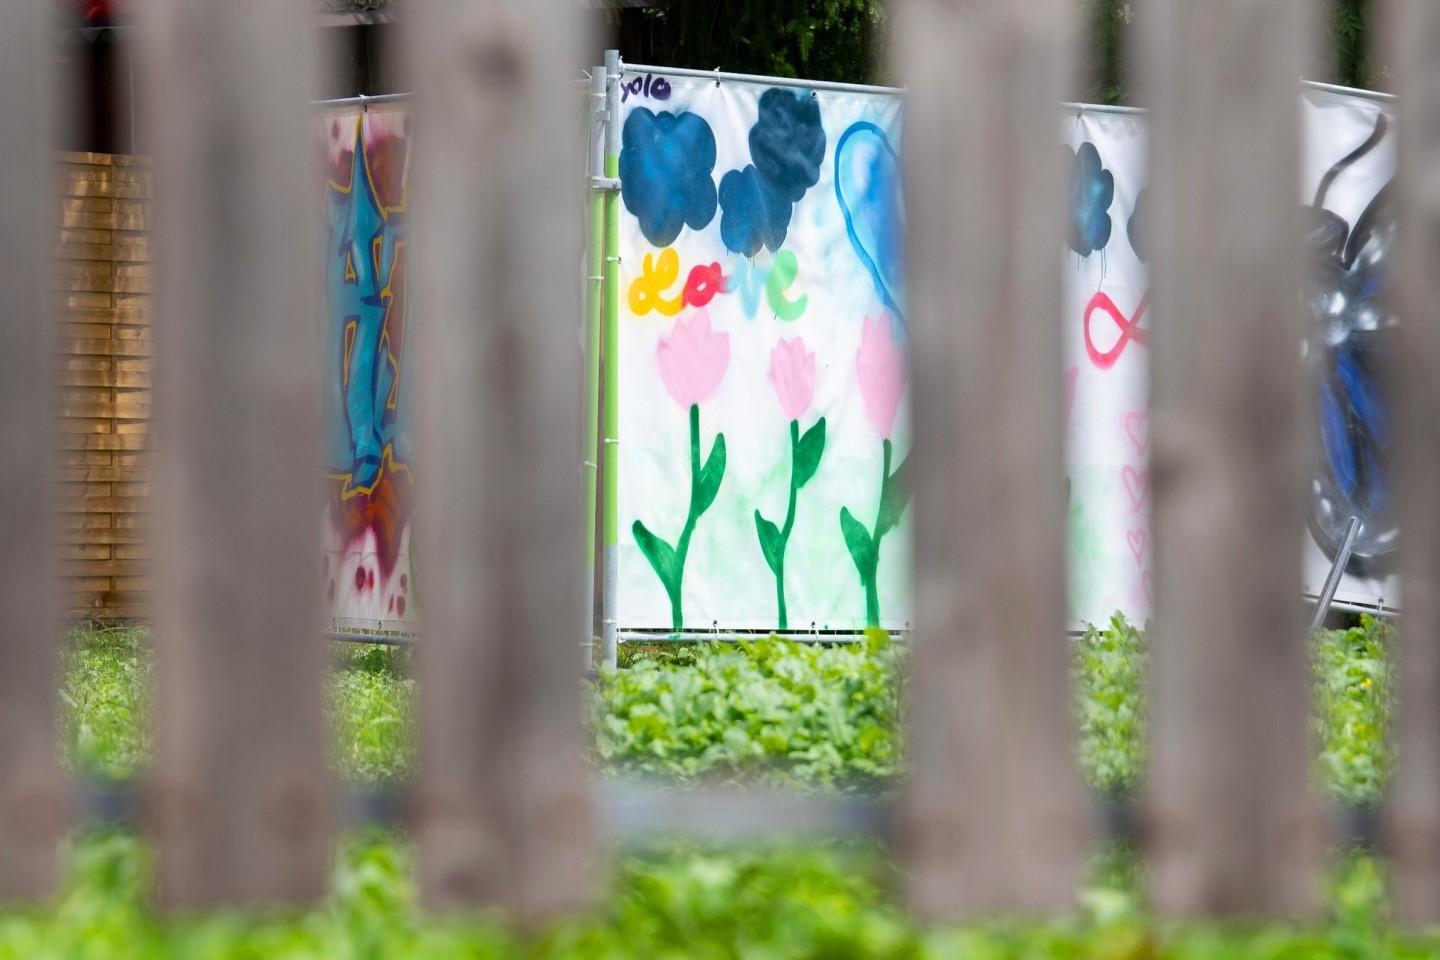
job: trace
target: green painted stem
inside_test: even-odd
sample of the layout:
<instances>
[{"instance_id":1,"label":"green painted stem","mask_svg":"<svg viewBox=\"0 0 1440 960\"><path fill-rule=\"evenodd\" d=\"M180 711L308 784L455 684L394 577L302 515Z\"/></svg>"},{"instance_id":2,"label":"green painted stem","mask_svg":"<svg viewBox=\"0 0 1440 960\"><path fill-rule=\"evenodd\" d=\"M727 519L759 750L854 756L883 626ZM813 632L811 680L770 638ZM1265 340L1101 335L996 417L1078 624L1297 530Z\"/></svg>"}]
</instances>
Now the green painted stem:
<instances>
[{"instance_id":1,"label":"green painted stem","mask_svg":"<svg viewBox=\"0 0 1440 960\"><path fill-rule=\"evenodd\" d=\"M868 627L879 627L880 615L878 592L878 564L881 541L890 528L887 523L886 508L889 489L892 479L890 469L893 450L891 442L887 437L883 442L883 460L881 489L875 524L873 528L873 546L868 570L864 578L866 594L866 613Z\"/></svg>"},{"instance_id":2,"label":"green painted stem","mask_svg":"<svg viewBox=\"0 0 1440 960\"><path fill-rule=\"evenodd\" d=\"M700 449L699 404L692 404L689 411L691 484L689 507L685 524L676 545L677 571L674 584L669 588L669 598L671 602L673 627L677 632L683 628L682 590L683 572L691 539L699 516L698 506L701 471Z\"/></svg>"},{"instance_id":3,"label":"green painted stem","mask_svg":"<svg viewBox=\"0 0 1440 960\"><path fill-rule=\"evenodd\" d=\"M800 420L790 420L790 503L785 512L785 526L780 528L780 562L776 564L775 579L775 598L780 616L780 630L787 630L790 626L790 618L785 609L785 549L790 546L790 531L795 529L795 500L800 491L800 484L796 483L797 462L800 458Z\"/></svg>"}]
</instances>

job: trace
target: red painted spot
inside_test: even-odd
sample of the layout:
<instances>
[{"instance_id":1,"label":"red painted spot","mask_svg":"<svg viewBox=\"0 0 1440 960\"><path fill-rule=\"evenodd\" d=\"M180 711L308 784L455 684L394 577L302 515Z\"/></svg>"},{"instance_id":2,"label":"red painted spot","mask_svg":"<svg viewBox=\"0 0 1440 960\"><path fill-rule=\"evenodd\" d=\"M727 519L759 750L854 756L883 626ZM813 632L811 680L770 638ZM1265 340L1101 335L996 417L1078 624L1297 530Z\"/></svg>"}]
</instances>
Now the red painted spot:
<instances>
[{"instance_id":1,"label":"red painted spot","mask_svg":"<svg viewBox=\"0 0 1440 960\"><path fill-rule=\"evenodd\" d=\"M389 601L389 611L394 613L395 607L395 598L393 594Z\"/></svg>"},{"instance_id":2,"label":"red painted spot","mask_svg":"<svg viewBox=\"0 0 1440 960\"><path fill-rule=\"evenodd\" d=\"M402 591L408 590L408 575L402 573L399 580Z\"/></svg>"},{"instance_id":3,"label":"red painted spot","mask_svg":"<svg viewBox=\"0 0 1440 960\"><path fill-rule=\"evenodd\" d=\"M332 120L330 131L330 135L332 139L338 139L340 135L340 128L338 120Z\"/></svg>"},{"instance_id":4,"label":"red painted spot","mask_svg":"<svg viewBox=\"0 0 1440 960\"><path fill-rule=\"evenodd\" d=\"M357 567L355 575L355 587L357 591L364 591L366 584L366 574L364 568Z\"/></svg>"},{"instance_id":5,"label":"red painted spot","mask_svg":"<svg viewBox=\"0 0 1440 960\"><path fill-rule=\"evenodd\" d=\"M406 599L403 595L396 599L396 604L398 615L402 617L405 615L406 603Z\"/></svg>"},{"instance_id":6,"label":"red painted spot","mask_svg":"<svg viewBox=\"0 0 1440 960\"><path fill-rule=\"evenodd\" d=\"M373 570L368 571L368 577L367 586L370 590L374 588L375 579Z\"/></svg>"}]
</instances>

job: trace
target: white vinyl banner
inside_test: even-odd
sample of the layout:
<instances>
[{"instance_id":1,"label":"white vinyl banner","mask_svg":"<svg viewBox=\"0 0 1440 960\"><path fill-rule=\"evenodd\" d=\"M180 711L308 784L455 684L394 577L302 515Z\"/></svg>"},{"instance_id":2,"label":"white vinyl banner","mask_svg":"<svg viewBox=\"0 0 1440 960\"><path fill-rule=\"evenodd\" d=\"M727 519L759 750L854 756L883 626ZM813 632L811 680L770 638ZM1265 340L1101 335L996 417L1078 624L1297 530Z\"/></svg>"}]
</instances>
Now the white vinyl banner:
<instances>
[{"instance_id":1,"label":"white vinyl banner","mask_svg":"<svg viewBox=\"0 0 1440 960\"><path fill-rule=\"evenodd\" d=\"M1390 364L1395 317L1382 305L1395 227L1387 189L1394 167L1393 121L1383 100L1307 85L1300 99L1304 135L1301 179L1307 273L1303 343L1299 344L1309 391L1303 589L1318 595L1352 517L1360 520L1356 549L1336 597L1339 602L1374 608L1397 608L1398 592L1392 564L1397 535L1390 504ZM1145 222L1144 114L1080 106L1066 111L1061 130L1070 172L1066 246L1067 305L1065 318L1071 621L1102 623L1116 610L1139 623L1153 613L1148 456L1148 288Z\"/></svg>"},{"instance_id":2,"label":"white vinyl banner","mask_svg":"<svg viewBox=\"0 0 1440 960\"><path fill-rule=\"evenodd\" d=\"M619 405L620 431L618 618L621 628L843 630L909 627L910 514L905 465L909 450L903 191L900 172L901 100L884 92L839 92L631 72L622 83ZM1067 106L1060 124L1068 187L1063 267L1070 615L1072 626L1106 622L1117 611L1138 624L1153 615L1149 461L1149 303L1144 114L1131 110ZM1318 593L1351 517L1360 518L1360 536L1338 600L1363 606L1394 607L1399 603L1390 564L1396 537L1389 501L1389 355L1394 318L1380 305L1394 228L1387 197L1394 159L1392 124L1382 101L1309 86L1302 93L1305 245L1314 267L1304 292L1306 335L1299 349L1315 399L1306 495L1305 591Z\"/></svg>"},{"instance_id":3,"label":"white vinyl banner","mask_svg":"<svg viewBox=\"0 0 1440 960\"><path fill-rule=\"evenodd\" d=\"M902 196L900 175L901 101L896 96L627 73L622 86L619 367L618 620L622 628L852 630L872 624L900 630L909 625L910 512L904 466L909 452Z\"/></svg>"},{"instance_id":4,"label":"white vinyl banner","mask_svg":"<svg viewBox=\"0 0 1440 960\"><path fill-rule=\"evenodd\" d=\"M1082 108L1067 110L1061 121L1068 186L1064 261L1066 296L1063 316L1067 433L1070 611L1071 624L1104 623L1117 611L1142 624L1152 611L1151 546L1149 528L1148 417L1148 251L1145 245L1145 134L1141 114Z\"/></svg>"}]
</instances>

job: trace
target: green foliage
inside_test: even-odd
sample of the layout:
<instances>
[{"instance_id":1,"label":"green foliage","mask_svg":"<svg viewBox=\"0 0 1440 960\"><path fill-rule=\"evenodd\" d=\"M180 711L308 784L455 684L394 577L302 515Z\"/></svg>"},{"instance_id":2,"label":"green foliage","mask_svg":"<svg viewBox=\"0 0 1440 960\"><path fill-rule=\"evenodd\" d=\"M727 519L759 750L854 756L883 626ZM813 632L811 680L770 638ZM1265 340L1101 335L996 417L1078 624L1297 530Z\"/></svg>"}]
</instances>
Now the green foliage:
<instances>
[{"instance_id":1,"label":"green foliage","mask_svg":"<svg viewBox=\"0 0 1440 960\"><path fill-rule=\"evenodd\" d=\"M354 647L346 644L337 653L333 665L328 708L332 767L340 775L355 782L375 784L395 783L404 780L413 770L415 755L413 736L415 703L415 682L410 676L410 651L391 646Z\"/></svg>"},{"instance_id":2,"label":"green foliage","mask_svg":"<svg viewBox=\"0 0 1440 960\"><path fill-rule=\"evenodd\" d=\"M1144 633L1117 614L1106 631L1091 626L1075 644L1073 666L1079 759L1087 783L1101 795L1125 798L1133 793L1145 764L1144 724L1146 715L1146 646Z\"/></svg>"},{"instance_id":3,"label":"green foliage","mask_svg":"<svg viewBox=\"0 0 1440 960\"><path fill-rule=\"evenodd\" d=\"M147 631L138 627L101 629L74 628L69 633L62 658L62 685L60 691L61 756L69 766L101 779L120 779L133 775L149 756L151 744L149 719L152 658L146 645Z\"/></svg>"},{"instance_id":4,"label":"green foliage","mask_svg":"<svg viewBox=\"0 0 1440 960\"><path fill-rule=\"evenodd\" d=\"M1319 748L1320 778L1334 797L1347 804L1358 805L1378 802L1393 765L1394 749L1389 737L1394 698L1391 658L1395 632L1390 624L1365 615L1358 625L1343 631L1314 631L1312 650L1316 706L1313 716L1315 735Z\"/></svg>"},{"instance_id":5,"label":"green foliage","mask_svg":"<svg viewBox=\"0 0 1440 960\"><path fill-rule=\"evenodd\" d=\"M69 844L64 893L44 908L0 914L0 960L275 958L279 960L414 960L452 957L557 960L640 958L806 958L1211 960L1233 958L1396 958L1436 956L1440 938L1396 935L1387 924L1383 873L1377 861L1357 854L1343 858L1330 886L1331 920L1312 929L1157 925L1143 911L1134 854L1116 847L1097 854L1077 912L1048 922L1001 922L929 929L912 924L885 894L890 868L883 850L868 841L772 851L702 849L671 844L649 854L620 856L592 914L522 936L493 915L438 919L417 912L410 849L402 839L371 830L340 844L330 897L310 911L243 917L227 914L166 921L149 912L151 873L144 844L122 832L93 833ZM898 694L905 666L904 650L876 630L865 645L815 647L771 639L739 644L625 646L626 668L601 674L593 704L597 758L614 771L769 780L827 788L885 784L901 767ZM1386 739L1393 686L1389 626L1365 619L1354 629L1315 633L1316 727L1325 779L1336 796L1353 803L1374 799L1393 761ZM128 775L144 764L151 664L143 631L75 631L65 651L64 717L66 753L73 765L108 775ZM1096 789L1120 796L1133 790L1143 763L1145 633L1118 619L1073 643L1081 770ZM336 649L330 699L334 767L350 779L387 782L404 776L413 763L414 688L406 649L343 646Z\"/></svg>"},{"instance_id":6,"label":"green foliage","mask_svg":"<svg viewBox=\"0 0 1440 960\"><path fill-rule=\"evenodd\" d=\"M893 776L899 763L897 672L900 653L881 631L873 632L867 644L823 646L800 644L773 638L735 644L681 646L665 660L640 659L624 670L602 672L592 714L598 758L618 772L673 775L687 780L703 775L737 778L755 777L832 786L874 785Z\"/></svg>"},{"instance_id":7,"label":"green foliage","mask_svg":"<svg viewBox=\"0 0 1440 960\"><path fill-rule=\"evenodd\" d=\"M634 43L621 50L628 61L707 70L719 68L732 72L856 83L876 82L880 55L888 43L889 25L885 4L879 0L718 0L712 3L669 3L629 12L636 30L621 32Z\"/></svg>"}]
</instances>

